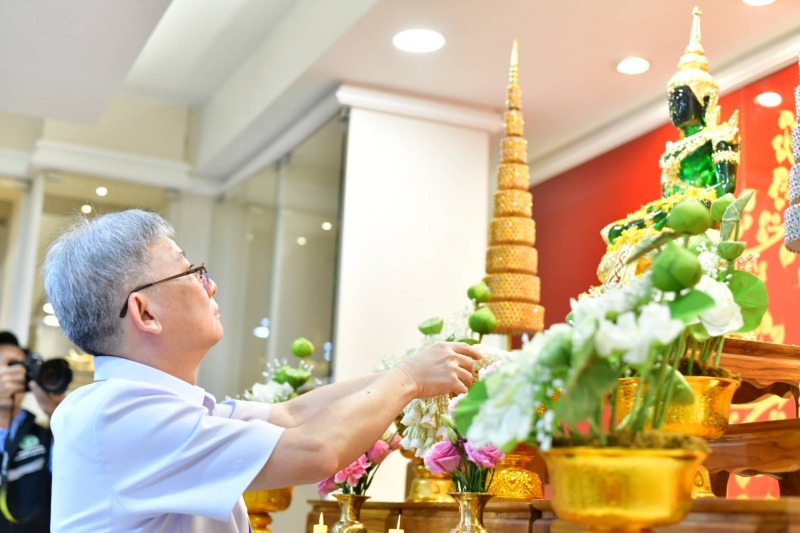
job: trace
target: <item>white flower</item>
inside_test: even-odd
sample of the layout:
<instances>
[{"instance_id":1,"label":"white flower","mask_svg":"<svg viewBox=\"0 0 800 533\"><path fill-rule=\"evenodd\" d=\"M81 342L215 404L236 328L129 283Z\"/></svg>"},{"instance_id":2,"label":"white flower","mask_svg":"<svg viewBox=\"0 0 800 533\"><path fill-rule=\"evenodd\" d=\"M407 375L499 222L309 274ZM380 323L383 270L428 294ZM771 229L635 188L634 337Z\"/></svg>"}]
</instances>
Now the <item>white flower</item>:
<instances>
[{"instance_id":1,"label":"white flower","mask_svg":"<svg viewBox=\"0 0 800 533\"><path fill-rule=\"evenodd\" d=\"M274 381L270 381L266 383L255 383L250 392L245 392L244 398L248 400L269 403L274 403L286 401L294 391L292 387L287 383L278 383Z\"/></svg>"},{"instance_id":2,"label":"white flower","mask_svg":"<svg viewBox=\"0 0 800 533\"><path fill-rule=\"evenodd\" d=\"M712 252L708 251L703 251L698 256L698 260L704 273L709 276L714 277L718 274L720 260L719 256Z\"/></svg>"},{"instance_id":3,"label":"white flower","mask_svg":"<svg viewBox=\"0 0 800 533\"><path fill-rule=\"evenodd\" d=\"M715 306L699 315L701 322L711 336L720 336L740 330L744 324L740 308L735 302L731 291L726 283L721 282L704 275L694 288L708 294L715 302Z\"/></svg>"},{"instance_id":4,"label":"white flower","mask_svg":"<svg viewBox=\"0 0 800 533\"><path fill-rule=\"evenodd\" d=\"M652 347L656 341L661 345L667 345L683 332L685 325L679 320L672 319L668 305L651 302L643 307L638 317L632 312L624 313L617 318L616 323L605 321L601 323L595 338L595 346L599 354L608 356L613 352L622 352L624 361L630 364L637 365L643 364L647 361Z\"/></svg>"}]
</instances>

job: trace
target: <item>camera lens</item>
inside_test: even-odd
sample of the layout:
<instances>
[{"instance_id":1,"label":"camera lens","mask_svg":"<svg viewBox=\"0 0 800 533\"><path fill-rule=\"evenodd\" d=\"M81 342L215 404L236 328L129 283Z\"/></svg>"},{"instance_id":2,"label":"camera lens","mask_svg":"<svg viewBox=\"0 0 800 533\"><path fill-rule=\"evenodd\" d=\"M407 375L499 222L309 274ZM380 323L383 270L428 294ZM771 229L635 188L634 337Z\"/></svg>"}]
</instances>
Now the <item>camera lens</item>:
<instances>
[{"instance_id":1,"label":"camera lens","mask_svg":"<svg viewBox=\"0 0 800 533\"><path fill-rule=\"evenodd\" d=\"M59 394L65 392L73 378L72 372L68 362L64 359L49 359L42 363L35 381L48 393Z\"/></svg>"}]
</instances>

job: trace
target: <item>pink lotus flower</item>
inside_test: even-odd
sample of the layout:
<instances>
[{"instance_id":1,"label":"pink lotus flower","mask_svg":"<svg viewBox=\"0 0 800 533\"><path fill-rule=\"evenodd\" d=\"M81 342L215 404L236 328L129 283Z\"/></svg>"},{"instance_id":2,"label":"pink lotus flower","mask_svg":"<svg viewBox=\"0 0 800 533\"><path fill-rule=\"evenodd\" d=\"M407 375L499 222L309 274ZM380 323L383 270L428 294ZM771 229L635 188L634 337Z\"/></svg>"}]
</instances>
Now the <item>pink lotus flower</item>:
<instances>
[{"instance_id":1,"label":"pink lotus flower","mask_svg":"<svg viewBox=\"0 0 800 533\"><path fill-rule=\"evenodd\" d=\"M334 476L331 476L319 482L317 486L318 493L322 496L326 495L336 490L337 486L334 481Z\"/></svg>"},{"instance_id":2,"label":"pink lotus flower","mask_svg":"<svg viewBox=\"0 0 800 533\"><path fill-rule=\"evenodd\" d=\"M436 443L430 448L424 458L424 463L427 469L433 474L452 473L458 468L461 462L461 457L457 448L448 440L444 440Z\"/></svg>"},{"instance_id":3,"label":"pink lotus flower","mask_svg":"<svg viewBox=\"0 0 800 533\"><path fill-rule=\"evenodd\" d=\"M402 437L398 434L400 433L395 433L392 437L389 442L389 446L391 450L396 450L400 449L401 445Z\"/></svg>"},{"instance_id":4,"label":"pink lotus flower","mask_svg":"<svg viewBox=\"0 0 800 533\"><path fill-rule=\"evenodd\" d=\"M367 469L370 465L366 455L361 455L358 459L345 468L341 470L334 475L334 482L338 484L341 483L347 483L348 485L355 486L360 478L367 472Z\"/></svg>"},{"instance_id":5,"label":"pink lotus flower","mask_svg":"<svg viewBox=\"0 0 800 533\"><path fill-rule=\"evenodd\" d=\"M373 463L381 463L389 454L392 451L389 444L383 440L379 440L374 444L366 454L367 459Z\"/></svg>"},{"instance_id":6,"label":"pink lotus flower","mask_svg":"<svg viewBox=\"0 0 800 533\"><path fill-rule=\"evenodd\" d=\"M477 465L486 468L495 468L496 464L505 457L503 453L492 444L488 444L482 448L476 449L468 440L465 444L465 449L468 459Z\"/></svg>"}]
</instances>

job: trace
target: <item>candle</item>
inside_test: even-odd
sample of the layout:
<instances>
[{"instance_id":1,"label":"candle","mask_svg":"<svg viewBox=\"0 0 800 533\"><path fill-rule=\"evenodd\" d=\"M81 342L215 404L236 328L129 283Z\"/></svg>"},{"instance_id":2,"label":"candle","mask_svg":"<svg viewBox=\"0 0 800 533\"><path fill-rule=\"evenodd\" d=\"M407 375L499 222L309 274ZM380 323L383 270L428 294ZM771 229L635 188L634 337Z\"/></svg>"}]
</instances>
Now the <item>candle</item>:
<instances>
[{"instance_id":1,"label":"candle","mask_svg":"<svg viewBox=\"0 0 800 533\"><path fill-rule=\"evenodd\" d=\"M327 533L328 529L326 525L324 525L323 517L323 513L321 511L320 513L319 520L319 524L313 525L313 532L311 533Z\"/></svg>"},{"instance_id":2,"label":"candle","mask_svg":"<svg viewBox=\"0 0 800 533\"><path fill-rule=\"evenodd\" d=\"M401 512L399 515L398 513L398 518L396 526L396 528L393 528L389 529L388 533L404 533L404 530L400 528L401 516Z\"/></svg>"}]
</instances>

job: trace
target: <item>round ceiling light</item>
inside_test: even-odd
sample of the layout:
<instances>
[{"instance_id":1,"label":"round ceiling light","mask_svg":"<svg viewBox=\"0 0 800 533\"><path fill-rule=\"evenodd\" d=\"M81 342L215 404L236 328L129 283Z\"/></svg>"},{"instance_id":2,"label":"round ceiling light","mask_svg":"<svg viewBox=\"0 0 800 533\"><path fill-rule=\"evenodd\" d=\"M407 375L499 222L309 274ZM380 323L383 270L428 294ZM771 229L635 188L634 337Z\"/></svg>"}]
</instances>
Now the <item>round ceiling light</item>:
<instances>
[{"instance_id":1,"label":"round ceiling light","mask_svg":"<svg viewBox=\"0 0 800 533\"><path fill-rule=\"evenodd\" d=\"M100 186L96 188L96 194L101 197L105 197L108 193L108 189L105 187Z\"/></svg>"},{"instance_id":2,"label":"round ceiling light","mask_svg":"<svg viewBox=\"0 0 800 533\"><path fill-rule=\"evenodd\" d=\"M87 204L83 204L80 209L85 214L90 214L92 211L93 210L91 205Z\"/></svg>"},{"instance_id":3,"label":"round ceiling light","mask_svg":"<svg viewBox=\"0 0 800 533\"><path fill-rule=\"evenodd\" d=\"M429 53L438 50L443 47L445 43L445 39L442 34L432 30L422 29L411 29L397 33L392 40L393 45L400 50L411 53Z\"/></svg>"},{"instance_id":4,"label":"round ceiling light","mask_svg":"<svg viewBox=\"0 0 800 533\"><path fill-rule=\"evenodd\" d=\"M744 3L749 6L758 7L764 6L772 4L776 0L743 0Z\"/></svg>"},{"instance_id":5,"label":"round ceiling light","mask_svg":"<svg viewBox=\"0 0 800 533\"><path fill-rule=\"evenodd\" d=\"M650 67L649 62L645 59L640 57L632 56L624 59L617 64L617 71L623 74L632 75L641 74L648 71Z\"/></svg>"},{"instance_id":6,"label":"round ceiling light","mask_svg":"<svg viewBox=\"0 0 800 533\"><path fill-rule=\"evenodd\" d=\"M775 92L765 92L760 94L755 97L755 103L761 106L766 107L777 107L782 103L782 99L781 95Z\"/></svg>"}]
</instances>

